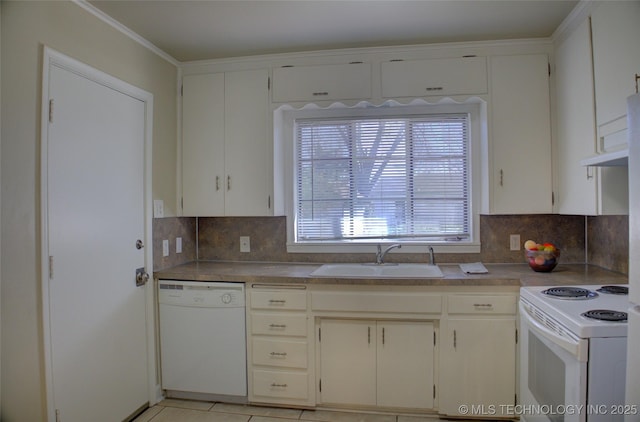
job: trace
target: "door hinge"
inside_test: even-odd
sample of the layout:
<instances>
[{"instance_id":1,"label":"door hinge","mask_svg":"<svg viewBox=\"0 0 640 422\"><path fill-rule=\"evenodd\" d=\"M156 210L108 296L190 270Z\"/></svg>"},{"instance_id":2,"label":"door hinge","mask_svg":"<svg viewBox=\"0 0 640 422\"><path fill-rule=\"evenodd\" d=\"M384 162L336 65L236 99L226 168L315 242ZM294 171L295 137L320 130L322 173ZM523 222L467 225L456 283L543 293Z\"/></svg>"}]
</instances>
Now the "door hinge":
<instances>
[{"instance_id":1,"label":"door hinge","mask_svg":"<svg viewBox=\"0 0 640 422\"><path fill-rule=\"evenodd\" d=\"M436 386L434 383L433 388L433 398L435 401L436 397Z\"/></svg>"},{"instance_id":2,"label":"door hinge","mask_svg":"<svg viewBox=\"0 0 640 422\"><path fill-rule=\"evenodd\" d=\"M321 329L319 326L318 331L318 341L321 342Z\"/></svg>"},{"instance_id":3,"label":"door hinge","mask_svg":"<svg viewBox=\"0 0 640 422\"><path fill-rule=\"evenodd\" d=\"M184 85L181 85L181 88L180 95L183 96L184 89Z\"/></svg>"},{"instance_id":4,"label":"door hinge","mask_svg":"<svg viewBox=\"0 0 640 422\"><path fill-rule=\"evenodd\" d=\"M556 205L555 204L555 195L553 191L551 195L552 206Z\"/></svg>"},{"instance_id":5,"label":"door hinge","mask_svg":"<svg viewBox=\"0 0 640 422\"><path fill-rule=\"evenodd\" d=\"M268 209L271 209L271 195L268 195Z\"/></svg>"},{"instance_id":6,"label":"door hinge","mask_svg":"<svg viewBox=\"0 0 640 422\"><path fill-rule=\"evenodd\" d=\"M551 66L549 62L548 65L548 76L551 76Z\"/></svg>"},{"instance_id":7,"label":"door hinge","mask_svg":"<svg viewBox=\"0 0 640 422\"><path fill-rule=\"evenodd\" d=\"M51 99L49 101L49 123L52 123L53 121L53 109L54 101L55 100Z\"/></svg>"},{"instance_id":8,"label":"door hinge","mask_svg":"<svg viewBox=\"0 0 640 422\"><path fill-rule=\"evenodd\" d=\"M267 86L268 84L268 90L272 89L271 88L271 79L272 78L268 77L268 81Z\"/></svg>"},{"instance_id":9,"label":"door hinge","mask_svg":"<svg viewBox=\"0 0 640 422\"><path fill-rule=\"evenodd\" d=\"M53 256L49 256L49 263L48 261L49 269L49 278L50 280L53 279L54 270L53 263L54 261Z\"/></svg>"},{"instance_id":10,"label":"door hinge","mask_svg":"<svg viewBox=\"0 0 640 422\"><path fill-rule=\"evenodd\" d=\"M322 387L321 378L319 381L319 392L322 392Z\"/></svg>"},{"instance_id":11,"label":"door hinge","mask_svg":"<svg viewBox=\"0 0 640 422\"><path fill-rule=\"evenodd\" d=\"M517 328L515 331L515 343L518 344L519 340L519 333Z\"/></svg>"},{"instance_id":12,"label":"door hinge","mask_svg":"<svg viewBox=\"0 0 640 422\"><path fill-rule=\"evenodd\" d=\"M180 205L182 210L184 209L184 201L183 197L181 197L181 201Z\"/></svg>"},{"instance_id":13,"label":"door hinge","mask_svg":"<svg viewBox=\"0 0 640 422\"><path fill-rule=\"evenodd\" d=\"M518 397L516 393L514 396L514 405L516 405L517 407L518 403Z\"/></svg>"},{"instance_id":14,"label":"door hinge","mask_svg":"<svg viewBox=\"0 0 640 422\"><path fill-rule=\"evenodd\" d=\"M436 346L436 333L434 330L433 337L433 345Z\"/></svg>"}]
</instances>

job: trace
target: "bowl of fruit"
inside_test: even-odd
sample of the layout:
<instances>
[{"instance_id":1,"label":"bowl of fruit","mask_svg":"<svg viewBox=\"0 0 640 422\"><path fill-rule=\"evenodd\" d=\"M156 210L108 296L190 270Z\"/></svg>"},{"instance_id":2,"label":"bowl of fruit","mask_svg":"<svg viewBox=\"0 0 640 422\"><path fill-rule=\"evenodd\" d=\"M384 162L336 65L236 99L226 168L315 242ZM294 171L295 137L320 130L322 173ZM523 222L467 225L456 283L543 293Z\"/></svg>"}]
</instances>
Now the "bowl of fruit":
<instances>
[{"instance_id":1,"label":"bowl of fruit","mask_svg":"<svg viewBox=\"0 0 640 422\"><path fill-rule=\"evenodd\" d=\"M527 240L524 245L525 251L525 256L530 267L537 272L550 272L556 267L560 254L560 250L554 245L550 243L538 243L532 240Z\"/></svg>"}]
</instances>

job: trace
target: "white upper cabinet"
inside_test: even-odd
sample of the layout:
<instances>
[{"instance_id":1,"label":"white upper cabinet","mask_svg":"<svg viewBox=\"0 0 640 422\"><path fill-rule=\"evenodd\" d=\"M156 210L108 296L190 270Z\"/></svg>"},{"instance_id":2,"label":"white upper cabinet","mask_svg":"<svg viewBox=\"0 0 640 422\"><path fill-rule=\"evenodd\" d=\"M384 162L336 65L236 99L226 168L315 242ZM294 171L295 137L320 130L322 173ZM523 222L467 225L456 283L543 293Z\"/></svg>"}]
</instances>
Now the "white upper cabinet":
<instances>
[{"instance_id":1,"label":"white upper cabinet","mask_svg":"<svg viewBox=\"0 0 640 422\"><path fill-rule=\"evenodd\" d=\"M197 216L224 215L224 123L224 73L217 74L193 75L183 77L182 116L182 196L183 216Z\"/></svg>"},{"instance_id":2,"label":"white upper cabinet","mask_svg":"<svg viewBox=\"0 0 640 422\"><path fill-rule=\"evenodd\" d=\"M596 137L595 114L590 25L588 18L566 38L556 46L556 60L555 65L556 75L557 133L557 150L558 210L559 214L588 215L597 215L597 170L580 165L580 159L596 154Z\"/></svg>"},{"instance_id":3,"label":"white upper cabinet","mask_svg":"<svg viewBox=\"0 0 640 422\"><path fill-rule=\"evenodd\" d=\"M486 59L482 57L464 57L462 58L453 58L407 61L398 61L382 62L381 67L381 73L382 97L386 98L405 97L420 97L429 96L483 94L487 92L487 74Z\"/></svg>"},{"instance_id":4,"label":"white upper cabinet","mask_svg":"<svg viewBox=\"0 0 640 422\"><path fill-rule=\"evenodd\" d=\"M367 63L355 62L357 63L327 65L307 66L283 67L273 69L273 85L272 102L291 102L348 99L367 99L371 97L371 65Z\"/></svg>"},{"instance_id":5,"label":"white upper cabinet","mask_svg":"<svg viewBox=\"0 0 640 422\"><path fill-rule=\"evenodd\" d=\"M591 14L592 23L593 52L595 83L596 119L598 127L599 147L599 152L624 147L627 141L626 130L626 98L635 92L635 75L640 73L640 49L638 45L640 38L640 1L622 1L608 2L604 1Z\"/></svg>"},{"instance_id":6,"label":"white upper cabinet","mask_svg":"<svg viewBox=\"0 0 640 422\"><path fill-rule=\"evenodd\" d=\"M557 199L559 214L577 215L625 214L628 208L627 177L627 169L620 167L588 167L581 164L582 159L593 156L598 152L595 109L594 74L593 70L590 20L586 19L564 39L556 45L556 65L557 143L556 171L558 192Z\"/></svg>"},{"instance_id":7,"label":"white upper cabinet","mask_svg":"<svg viewBox=\"0 0 640 422\"><path fill-rule=\"evenodd\" d=\"M268 71L263 69L199 75L188 75L183 77L183 92L182 187L184 216L267 216L271 214L270 171L271 148L269 130Z\"/></svg>"},{"instance_id":8,"label":"white upper cabinet","mask_svg":"<svg viewBox=\"0 0 640 422\"><path fill-rule=\"evenodd\" d=\"M489 168L489 208L484 211L494 214L552 213L552 180L550 111L548 58L546 54L499 56L490 57L490 65L489 150L491 161Z\"/></svg>"}]
</instances>

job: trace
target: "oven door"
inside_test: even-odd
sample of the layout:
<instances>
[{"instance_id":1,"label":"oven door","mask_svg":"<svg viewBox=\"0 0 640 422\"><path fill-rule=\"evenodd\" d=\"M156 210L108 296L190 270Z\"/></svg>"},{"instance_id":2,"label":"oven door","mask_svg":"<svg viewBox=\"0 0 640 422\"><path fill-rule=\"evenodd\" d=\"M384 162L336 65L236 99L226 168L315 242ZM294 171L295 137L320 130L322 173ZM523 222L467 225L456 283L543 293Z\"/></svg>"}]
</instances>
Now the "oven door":
<instances>
[{"instance_id":1,"label":"oven door","mask_svg":"<svg viewBox=\"0 0 640 422\"><path fill-rule=\"evenodd\" d=\"M550 421L577 422L586 420L585 404L586 406L588 340L577 338L558 323L549 318L527 302L520 299L520 400L516 411L524 421L546 422Z\"/></svg>"}]
</instances>

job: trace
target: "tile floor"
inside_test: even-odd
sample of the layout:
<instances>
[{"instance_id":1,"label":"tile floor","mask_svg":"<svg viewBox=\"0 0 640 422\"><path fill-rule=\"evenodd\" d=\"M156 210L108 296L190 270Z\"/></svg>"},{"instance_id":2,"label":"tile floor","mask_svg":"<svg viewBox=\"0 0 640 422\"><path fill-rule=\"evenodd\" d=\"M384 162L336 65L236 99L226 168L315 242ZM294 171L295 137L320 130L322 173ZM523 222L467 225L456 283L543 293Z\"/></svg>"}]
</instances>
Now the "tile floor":
<instances>
[{"instance_id":1,"label":"tile floor","mask_svg":"<svg viewBox=\"0 0 640 422\"><path fill-rule=\"evenodd\" d=\"M320 422L436 422L441 420L436 416L413 416L367 413L358 413L322 410L302 410L219 403L171 399L167 399L150 408L133 422L285 422L290 422L294 420Z\"/></svg>"}]
</instances>

